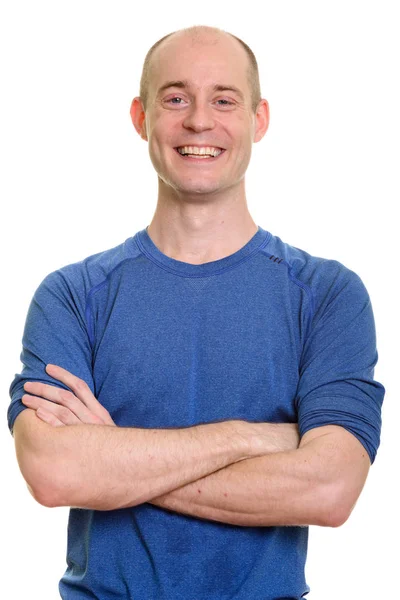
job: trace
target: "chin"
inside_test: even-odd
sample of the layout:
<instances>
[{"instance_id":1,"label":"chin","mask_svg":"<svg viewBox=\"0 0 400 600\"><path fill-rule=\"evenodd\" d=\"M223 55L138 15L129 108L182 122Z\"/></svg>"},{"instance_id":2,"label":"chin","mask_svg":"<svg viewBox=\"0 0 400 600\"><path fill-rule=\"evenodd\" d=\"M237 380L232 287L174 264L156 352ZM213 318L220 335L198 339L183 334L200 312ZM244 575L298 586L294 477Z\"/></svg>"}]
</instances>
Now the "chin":
<instances>
[{"instance_id":1,"label":"chin","mask_svg":"<svg viewBox=\"0 0 400 600\"><path fill-rule=\"evenodd\" d=\"M184 187L177 187L176 189L182 194L197 196L201 196L208 195L221 191L221 188L214 186L205 186L199 184L198 186Z\"/></svg>"},{"instance_id":2,"label":"chin","mask_svg":"<svg viewBox=\"0 0 400 600\"><path fill-rule=\"evenodd\" d=\"M181 194L189 194L197 195L210 194L218 191L221 189L221 185L215 182L195 181L191 181L189 185L187 181L179 181L172 179L163 179L164 183L169 187L173 188L177 192Z\"/></svg>"},{"instance_id":3,"label":"chin","mask_svg":"<svg viewBox=\"0 0 400 600\"><path fill-rule=\"evenodd\" d=\"M225 182L217 180L211 180L207 181L203 178L189 180L182 177L167 176L159 174L159 178L166 187L174 189L178 194L196 197L197 195L201 200L201 196L213 194L220 192L227 187Z\"/></svg>"}]
</instances>

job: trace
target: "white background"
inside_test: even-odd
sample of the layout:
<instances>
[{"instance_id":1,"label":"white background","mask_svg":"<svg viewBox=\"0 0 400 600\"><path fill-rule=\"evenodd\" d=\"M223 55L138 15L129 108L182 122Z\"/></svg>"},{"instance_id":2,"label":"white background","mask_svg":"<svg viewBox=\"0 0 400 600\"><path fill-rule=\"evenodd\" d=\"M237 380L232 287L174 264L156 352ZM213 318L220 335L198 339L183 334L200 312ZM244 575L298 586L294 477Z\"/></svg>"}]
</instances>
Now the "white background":
<instances>
[{"instance_id":1,"label":"white background","mask_svg":"<svg viewBox=\"0 0 400 600\"><path fill-rule=\"evenodd\" d=\"M310 600L394 599L398 591L398 498L394 487L398 481L398 435L399 412L397 387L399 323L398 316L397 220L395 210L399 201L399 26L393 1L247 1L236 7L232 2L140 3L124 1L12 1L2 3L0 19L1 84L1 208L2 304L1 385L3 404L0 436L3 468L0 522L3 582L11 587L6 598L52 600L58 597L58 581L65 569L67 508L46 509L32 499L19 472L14 453L13 440L7 428L8 386L20 367L19 358L25 316L33 292L48 272L120 243L149 224L156 205L156 178L147 153L147 144L136 135L129 116L130 101L138 92L141 69L146 51L160 37L179 28L199 23L220 27L240 37L250 45L258 58L263 96L271 103L271 126L263 141L255 145L246 181L249 209L256 223L290 243L316 255L339 260L361 276L371 296L375 315L380 360L375 375L386 387L382 444L361 497L348 523L337 529L311 527L307 577L312 590Z\"/></svg>"}]
</instances>

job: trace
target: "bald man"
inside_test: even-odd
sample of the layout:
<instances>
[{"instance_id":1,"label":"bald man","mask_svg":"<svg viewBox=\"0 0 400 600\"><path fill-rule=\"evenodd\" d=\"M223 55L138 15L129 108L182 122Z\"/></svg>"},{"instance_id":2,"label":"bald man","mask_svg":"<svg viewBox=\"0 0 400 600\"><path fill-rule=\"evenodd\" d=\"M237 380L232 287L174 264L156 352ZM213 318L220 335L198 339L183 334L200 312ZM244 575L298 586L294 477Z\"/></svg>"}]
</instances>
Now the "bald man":
<instances>
[{"instance_id":1,"label":"bald man","mask_svg":"<svg viewBox=\"0 0 400 600\"><path fill-rule=\"evenodd\" d=\"M133 125L146 144L159 181L157 206L151 224L120 245L53 272L40 284L29 309L23 338L22 371L12 382L9 426L14 435L19 466L33 497L44 506L69 506L67 568L58 585L62 599L207 600L283 600L303 598L309 590L304 573L309 525L337 527L347 520L359 496L379 445L384 387L373 379L377 356L373 315L368 294L359 276L334 260L320 259L288 244L254 222L246 205L245 178L253 144L263 139L269 124L269 103L261 97L256 58L246 43L224 31L206 27L195 27L166 35L151 48L145 59L138 98L134 98L130 110Z\"/></svg>"}]
</instances>

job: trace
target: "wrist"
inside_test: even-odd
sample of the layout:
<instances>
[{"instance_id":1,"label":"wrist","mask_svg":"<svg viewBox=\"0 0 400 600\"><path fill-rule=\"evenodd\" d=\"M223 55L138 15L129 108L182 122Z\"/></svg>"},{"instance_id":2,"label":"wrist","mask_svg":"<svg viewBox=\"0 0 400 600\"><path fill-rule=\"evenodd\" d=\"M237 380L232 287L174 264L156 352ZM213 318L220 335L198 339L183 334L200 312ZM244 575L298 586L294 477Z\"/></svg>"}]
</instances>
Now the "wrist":
<instances>
[{"instance_id":1,"label":"wrist","mask_svg":"<svg viewBox=\"0 0 400 600\"><path fill-rule=\"evenodd\" d=\"M259 423L254 423L243 421L245 436L247 435L249 449L250 453L249 457L260 456L267 454L288 451L297 449L300 440L297 423L271 423L267 422Z\"/></svg>"},{"instance_id":2,"label":"wrist","mask_svg":"<svg viewBox=\"0 0 400 600\"><path fill-rule=\"evenodd\" d=\"M240 455L237 461L244 460L260 456L265 453L265 445L261 437L260 432L259 424L250 422L243 420L232 420L227 423L231 429L232 434L237 442Z\"/></svg>"},{"instance_id":3,"label":"wrist","mask_svg":"<svg viewBox=\"0 0 400 600\"><path fill-rule=\"evenodd\" d=\"M299 445L300 439L297 423L267 423L268 431L270 435L269 445L269 452L283 452L297 449Z\"/></svg>"}]
</instances>

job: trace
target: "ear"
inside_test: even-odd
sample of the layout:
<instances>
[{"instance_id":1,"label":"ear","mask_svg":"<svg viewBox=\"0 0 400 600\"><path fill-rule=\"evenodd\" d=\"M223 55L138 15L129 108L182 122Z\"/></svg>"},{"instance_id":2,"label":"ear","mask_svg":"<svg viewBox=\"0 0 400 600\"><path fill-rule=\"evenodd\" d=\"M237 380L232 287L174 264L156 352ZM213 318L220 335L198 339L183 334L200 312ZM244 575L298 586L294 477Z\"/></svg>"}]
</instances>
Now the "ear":
<instances>
[{"instance_id":1,"label":"ear","mask_svg":"<svg viewBox=\"0 0 400 600\"><path fill-rule=\"evenodd\" d=\"M135 97L131 103L130 112L132 122L135 128L138 133L142 138L142 139L147 140L147 136L145 120L145 113L142 102L140 97Z\"/></svg>"},{"instance_id":2,"label":"ear","mask_svg":"<svg viewBox=\"0 0 400 600\"><path fill-rule=\"evenodd\" d=\"M264 136L268 128L270 118L269 105L268 100L262 99L258 105L255 116L256 123L255 124L255 132L253 142L257 142L261 140Z\"/></svg>"}]
</instances>

